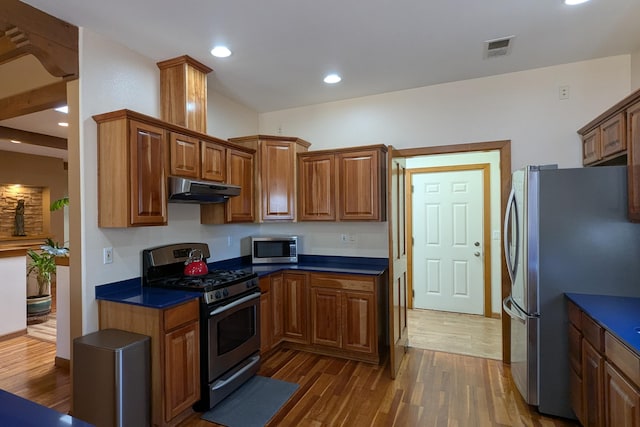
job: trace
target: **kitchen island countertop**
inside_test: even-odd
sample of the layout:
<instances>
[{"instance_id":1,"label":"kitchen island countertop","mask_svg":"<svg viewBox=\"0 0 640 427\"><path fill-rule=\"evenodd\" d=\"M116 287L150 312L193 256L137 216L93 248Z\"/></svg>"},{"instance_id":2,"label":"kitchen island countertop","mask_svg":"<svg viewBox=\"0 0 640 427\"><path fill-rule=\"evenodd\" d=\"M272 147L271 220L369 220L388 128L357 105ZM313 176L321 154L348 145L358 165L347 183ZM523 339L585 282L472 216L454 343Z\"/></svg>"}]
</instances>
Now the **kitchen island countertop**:
<instances>
[{"instance_id":1,"label":"kitchen island countertop","mask_svg":"<svg viewBox=\"0 0 640 427\"><path fill-rule=\"evenodd\" d=\"M606 330L623 342L640 357L640 298L634 297L629 297L568 293L566 296Z\"/></svg>"},{"instance_id":2,"label":"kitchen island countertop","mask_svg":"<svg viewBox=\"0 0 640 427\"><path fill-rule=\"evenodd\" d=\"M69 415L58 412L52 409L10 393L4 390L0 390L0 424L4 426L39 427L45 426L50 427L93 427L93 425L73 417Z\"/></svg>"}]
</instances>

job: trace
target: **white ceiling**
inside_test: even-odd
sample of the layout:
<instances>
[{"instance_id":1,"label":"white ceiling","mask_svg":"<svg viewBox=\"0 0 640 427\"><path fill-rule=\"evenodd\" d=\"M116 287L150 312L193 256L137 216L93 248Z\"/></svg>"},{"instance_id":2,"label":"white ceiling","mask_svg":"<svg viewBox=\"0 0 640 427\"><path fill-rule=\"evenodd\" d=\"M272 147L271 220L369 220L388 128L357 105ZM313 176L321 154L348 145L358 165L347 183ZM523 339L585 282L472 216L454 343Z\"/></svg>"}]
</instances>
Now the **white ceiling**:
<instances>
[{"instance_id":1,"label":"white ceiling","mask_svg":"<svg viewBox=\"0 0 640 427\"><path fill-rule=\"evenodd\" d=\"M23 0L29 4L68 22L101 34L157 61L186 54L215 69L209 76L209 87L260 112L264 112L528 69L640 51L640 0L594 0L582 5L570 7L557 0L256 0L108 0ZM506 57L483 59L484 41L514 35L512 52ZM234 53L227 59L215 59L208 52L216 44L227 44ZM343 81L331 87L323 83L322 79L329 71L342 74Z\"/></svg>"}]
</instances>

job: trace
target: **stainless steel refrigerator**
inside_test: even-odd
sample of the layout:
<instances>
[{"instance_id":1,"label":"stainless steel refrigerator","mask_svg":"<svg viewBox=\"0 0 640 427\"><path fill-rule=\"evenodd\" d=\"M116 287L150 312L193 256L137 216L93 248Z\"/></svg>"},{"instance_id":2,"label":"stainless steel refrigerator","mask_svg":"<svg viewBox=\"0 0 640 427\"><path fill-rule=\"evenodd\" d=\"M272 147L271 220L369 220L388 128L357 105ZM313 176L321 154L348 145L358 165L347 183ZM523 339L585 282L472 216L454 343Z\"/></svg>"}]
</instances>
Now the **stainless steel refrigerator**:
<instances>
[{"instance_id":1,"label":"stainless steel refrigerator","mask_svg":"<svg viewBox=\"0 0 640 427\"><path fill-rule=\"evenodd\" d=\"M503 302L504 311L511 317L511 370L514 381L527 403L538 407L539 412L569 418L576 418L570 407L569 390L568 325L564 292L611 295L640 296L640 225L627 221L627 170L625 166L610 166L569 169L559 169L553 166L529 166L513 173L511 193L505 215L504 230L505 256L512 285L511 294Z\"/></svg>"}]
</instances>

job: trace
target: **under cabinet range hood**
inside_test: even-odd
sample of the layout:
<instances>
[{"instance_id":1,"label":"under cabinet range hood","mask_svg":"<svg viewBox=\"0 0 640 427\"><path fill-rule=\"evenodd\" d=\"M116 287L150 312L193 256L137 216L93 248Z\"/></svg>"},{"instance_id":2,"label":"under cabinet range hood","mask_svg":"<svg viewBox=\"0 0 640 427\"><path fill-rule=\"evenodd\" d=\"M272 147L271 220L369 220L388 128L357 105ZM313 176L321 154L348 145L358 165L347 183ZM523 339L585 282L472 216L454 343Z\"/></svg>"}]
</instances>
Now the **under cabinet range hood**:
<instances>
[{"instance_id":1,"label":"under cabinet range hood","mask_svg":"<svg viewBox=\"0 0 640 427\"><path fill-rule=\"evenodd\" d=\"M241 188L238 186L229 184L208 182L196 181L184 178L169 176L169 197L168 201L172 203L196 203L200 204L215 203L221 203L227 201L230 197L239 196Z\"/></svg>"}]
</instances>

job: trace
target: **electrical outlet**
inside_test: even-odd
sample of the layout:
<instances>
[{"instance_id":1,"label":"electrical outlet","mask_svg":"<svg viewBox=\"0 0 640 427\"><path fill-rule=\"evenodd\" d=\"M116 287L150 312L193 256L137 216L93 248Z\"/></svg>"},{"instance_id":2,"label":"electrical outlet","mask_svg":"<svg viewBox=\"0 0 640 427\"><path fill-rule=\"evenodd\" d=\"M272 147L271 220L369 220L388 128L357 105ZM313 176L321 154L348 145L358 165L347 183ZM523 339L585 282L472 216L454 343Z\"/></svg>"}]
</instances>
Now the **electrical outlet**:
<instances>
[{"instance_id":1,"label":"electrical outlet","mask_svg":"<svg viewBox=\"0 0 640 427\"><path fill-rule=\"evenodd\" d=\"M348 242L348 235L346 234L341 234L340 237L341 242L346 243Z\"/></svg>"},{"instance_id":2,"label":"electrical outlet","mask_svg":"<svg viewBox=\"0 0 640 427\"><path fill-rule=\"evenodd\" d=\"M113 248L111 247L106 247L104 248L103 249L103 264L109 264L113 263Z\"/></svg>"},{"instance_id":3,"label":"electrical outlet","mask_svg":"<svg viewBox=\"0 0 640 427\"><path fill-rule=\"evenodd\" d=\"M561 100L565 100L569 99L569 85L559 86L559 99Z\"/></svg>"},{"instance_id":4,"label":"electrical outlet","mask_svg":"<svg viewBox=\"0 0 640 427\"><path fill-rule=\"evenodd\" d=\"M230 247L231 247L232 243L232 239L231 236L228 236L227 239L227 246Z\"/></svg>"}]
</instances>

